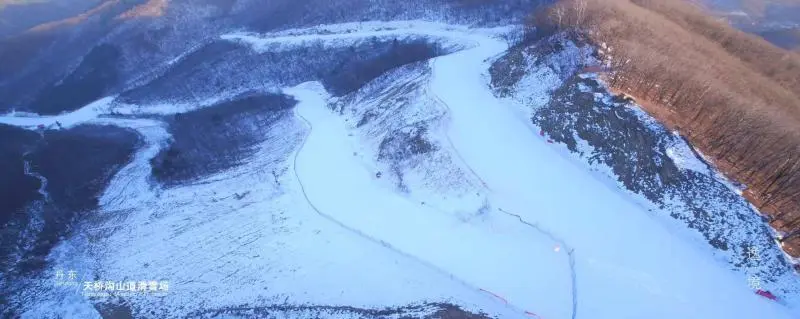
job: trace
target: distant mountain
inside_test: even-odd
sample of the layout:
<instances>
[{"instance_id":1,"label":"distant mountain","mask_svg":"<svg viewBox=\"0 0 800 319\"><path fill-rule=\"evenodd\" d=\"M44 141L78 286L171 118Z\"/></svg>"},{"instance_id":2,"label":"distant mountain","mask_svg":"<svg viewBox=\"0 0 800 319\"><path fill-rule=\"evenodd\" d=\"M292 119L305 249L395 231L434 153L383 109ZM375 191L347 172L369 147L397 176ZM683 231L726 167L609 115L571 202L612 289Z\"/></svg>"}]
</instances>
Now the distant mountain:
<instances>
[{"instance_id":1,"label":"distant mountain","mask_svg":"<svg viewBox=\"0 0 800 319\"><path fill-rule=\"evenodd\" d=\"M736 27L748 32L760 35L777 46L790 49L800 46L800 0L703 0L702 2L710 7Z\"/></svg>"},{"instance_id":2,"label":"distant mountain","mask_svg":"<svg viewBox=\"0 0 800 319\"><path fill-rule=\"evenodd\" d=\"M18 34L36 26L42 24L69 18L80 14L100 5L109 0L2 0L0 3L0 38Z\"/></svg>"},{"instance_id":3,"label":"distant mountain","mask_svg":"<svg viewBox=\"0 0 800 319\"><path fill-rule=\"evenodd\" d=\"M758 33L763 38L780 47L791 50L795 50L800 49L800 26L790 28L770 30L763 31Z\"/></svg>"}]
</instances>

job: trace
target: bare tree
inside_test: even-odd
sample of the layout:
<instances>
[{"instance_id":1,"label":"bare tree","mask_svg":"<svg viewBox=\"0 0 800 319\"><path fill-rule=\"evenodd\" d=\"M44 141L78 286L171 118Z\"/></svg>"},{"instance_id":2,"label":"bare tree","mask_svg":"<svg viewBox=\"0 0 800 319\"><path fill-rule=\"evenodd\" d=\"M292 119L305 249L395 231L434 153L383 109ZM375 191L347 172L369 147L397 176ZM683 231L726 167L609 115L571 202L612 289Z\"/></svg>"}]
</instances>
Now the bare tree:
<instances>
[{"instance_id":1,"label":"bare tree","mask_svg":"<svg viewBox=\"0 0 800 319\"><path fill-rule=\"evenodd\" d=\"M558 29L563 29L564 19L566 15L566 10L564 6L560 4L555 4L550 13L551 22L555 23Z\"/></svg>"},{"instance_id":2,"label":"bare tree","mask_svg":"<svg viewBox=\"0 0 800 319\"><path fill-rule=\"evenodd\" d=\"M587 0L576 0L575 3L576 23L578 26L582 26L584 22L584 20L586 16L588 5Z\"/></svg>"}]
</instances>

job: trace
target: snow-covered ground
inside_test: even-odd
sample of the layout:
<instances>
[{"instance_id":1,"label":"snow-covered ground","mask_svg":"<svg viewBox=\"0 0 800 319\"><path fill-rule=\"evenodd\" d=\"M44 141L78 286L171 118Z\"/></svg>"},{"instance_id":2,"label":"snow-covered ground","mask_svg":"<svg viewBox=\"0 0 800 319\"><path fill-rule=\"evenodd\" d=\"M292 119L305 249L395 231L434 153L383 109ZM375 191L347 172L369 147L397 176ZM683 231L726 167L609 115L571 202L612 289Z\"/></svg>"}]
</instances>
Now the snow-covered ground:
<instances>
[{"instance_id":1,"label":"snow-covered ground","mask_svg":"<svg viewBox=\"0 0 800 319\"><path fill-rule=\"evenodd\" d=\"M40 116L36 114L26 113L21 115L14 112L0 117L0 123L31 129L36 129L39 127L58 128L59 123L62 128L69 128L82 123L86 123L96 118L101 114L107 113L108 108L110 104L114 99L113 97L106 97L91 103L75 111L52 116Z\"/></svg>"},{"instance_id":2,"label":"snow-covered ground","mask_svg":"<svg viewBox=\"0 0 800 319\"><path fill-rule=\"evenodd\" d=\"M479 47L440 58L435 60L433 91L449 106L453 113L451 137L456 148L468 164L489 185L493 206L516 212L524 219L534 221L558 234L575 249L578 296L578 314L586 314L594 318L724 318L736 317L757 318L788 318L788 312L776 304L755 296L739 276L699 251L683 239L672 234L618 190L610 189L590 175L584 167L578 167L537 136L527 119L512 108L499 102L486 88L486 60L506 50L504 43L484 37Z\"/></svg>"},{"instance_id":3,"label":"snow-covered ground","mask_svg":"<svg viewBox=\"0 0 800 319\"><path fill-rule=\"evenodd\" d=\"M322 214L367 239L381 244L446 276L450 276L475 291L484 290L501 293L517 309L532 310L547 318L568 318L571 311L571 277L566 254L552 251L558 243L507 216L496 216L488 220L459 221L452 210L441 211L417 202L413 202L376 182L375 172L367 169L352 154L355 147L347 138L348 132L341 120L327 108L322 87L309 85L311 89L301 91L289 90L302 101L297 107L298 115L308 123L311 133L299 154L295 168L309 202Z\"/></svg>"},{"instance_id":4,"label":"snow-covered ground","mask_svg":"<svg viewBox=\"0 0 800 319\"><path fill-rule=\"evenodd\" d=\"M144 316L173 317L198 311L244 305L311 304L381 308L425 302L446 301L502 318L792 318L790 309L754 294L742 277L680 235L671 233L623 192L597 180L588 170L539 137L526 115L515 106L492 95L486 74L492 59L509 47L499 36L508 29L482 30L420 22L372 23L327 26L272 35L225 35L264 51L272 44L301 45L308 41L330 41L344 46L353 38L379 36L424 36L451 41L468 49L430 60L430 81L424 82L427 101L447 110L440 129L434 131L443 149L458 161L440 163L442 173L454 164L480 182L458 195L440 195L423 184L410 185L411 193L402 193L376 174L380 163L359 154L367 151L358 132L330 107L335 102L316 81L283 90L298 100L295 119L278 124L250 162L197 183L162 190L148 183L149 160L164 144L169 134L154 120L98 118L110 101L57 117L35 118L2 117L0 122L32 128L59 122L66 126L97 122L137 129L147 142L135 159L117 175L102 198L98 218L81 225L82 233L65 241L50 255L55 269L75 269L85 280L169 280L170 291L162 296L138 294L125 298L137 314ZM40 282L40 303L24 315L33 319L71 312L78 317L98 317L87 301L98 302L112 298L82 296L79 289L48 289ZM169 106L159 105L158 113L169 113ZM185 112L186 105L172 112Z\"/></svg>"}]
</instances>

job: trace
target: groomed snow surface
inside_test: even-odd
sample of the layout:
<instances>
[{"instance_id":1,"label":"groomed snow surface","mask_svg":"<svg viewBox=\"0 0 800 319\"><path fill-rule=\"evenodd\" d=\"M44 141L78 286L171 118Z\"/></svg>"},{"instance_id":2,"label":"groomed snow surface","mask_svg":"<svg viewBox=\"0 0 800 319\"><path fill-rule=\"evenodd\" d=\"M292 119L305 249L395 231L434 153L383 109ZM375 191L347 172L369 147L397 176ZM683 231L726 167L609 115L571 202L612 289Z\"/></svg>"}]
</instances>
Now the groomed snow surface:
<instances>
[{"instance_id":1,"label":"groomed snow surface","mask_svg":"<svg viewBox=\"0 0 800 319\"><path fill-rule=\"evenodd\" d=\"M450 302L501 318L671 318L796 318L789 308L753 294L742 274L728 268L686 239L672 233L622 192L595 179L588 171L542 139L519 108L495 97L488 87L487 71L492 58L504 52L509 46L497 37L498 31L478 30L420 22L376 23L298 30L300 41L289 31L270 41L251 35L231 35L226 38L258 44L273 42L333 41L355 37L411 35L436 37L463 44L469 49L431 60L430 98L448 111L444 133L452 145L447 147L484 186L449 202L485 203L470 219L463 216L463 207L429 206L411 194L402 194L378 177L372 165L354 154L363 150L357 135L329 105L331 99L320 84L313 81L283 90L298 100L295 120L283 123L273 133L285 141L263 146L252 162L199 183L163 190L150 187L148 161L166 141L165 131L156 123L132 120L96 119L97 106L59 117L137 128L149 144L117 177L101 200L104 224L87 226L84 234L68 239L56 249L50 258L59 269L77 268L82 277L109 280L170 280L170 292L164 297L140 296L128 299L137 311L154 310L165 317L180 316L187 312L240 305L303 304L381 308L424 302ZM97 317L85 298L76 298L76 292L57 290L43 296L39 307L32 307L25 317L55 316L68 310L79 317ZM51 123L56 117L38 120L5 118L1 122L25 126ZM275 180L270 171L278 169L281 178ZM81 121L61 121L70 126Z\"/></svg>"}]
</instances>

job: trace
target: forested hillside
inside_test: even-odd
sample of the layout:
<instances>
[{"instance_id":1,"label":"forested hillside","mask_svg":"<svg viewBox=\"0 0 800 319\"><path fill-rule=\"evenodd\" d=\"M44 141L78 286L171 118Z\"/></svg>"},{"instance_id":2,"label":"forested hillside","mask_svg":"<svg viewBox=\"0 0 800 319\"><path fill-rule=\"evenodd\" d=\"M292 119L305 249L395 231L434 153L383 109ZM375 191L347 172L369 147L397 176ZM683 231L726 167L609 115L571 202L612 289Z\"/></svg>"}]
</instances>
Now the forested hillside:
<instances>
[{"instance_id":1,"label":"forested hillside","mask_svg":"<svg viewBox=\"0 0 800 319\"><path fill-rule=\"evenodd\" d=\"M800 81L800 56L772 45L759 37L741 32L703 12L700 8L683 1L631 0L566 0L540 12L532 20L539 33L566 30L600 47L599 57L603 64L607 82L614 89L634 96L652 114L683 134L717 166L732 178L748 187L744 194L766 214L774 227L785 233L786 250L795 256L800 254L800 211Z\"/></svg>"}]
</instances>

